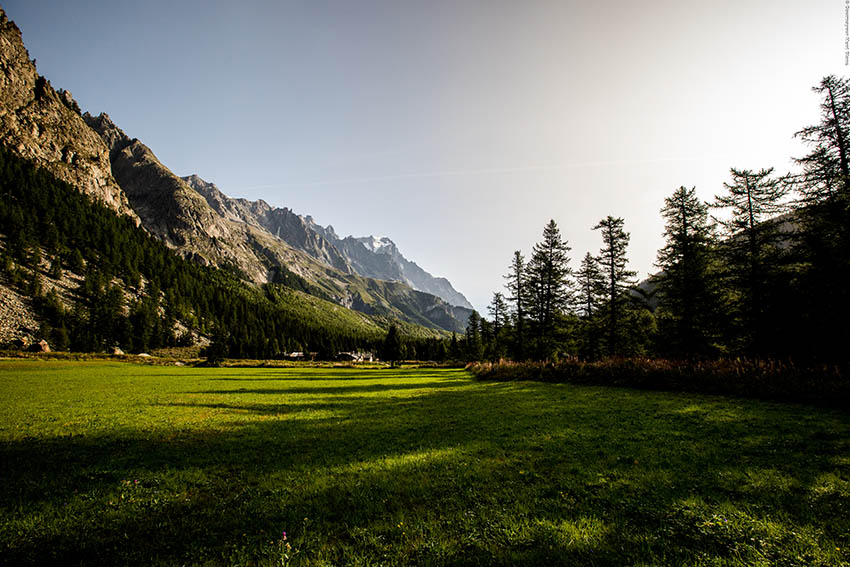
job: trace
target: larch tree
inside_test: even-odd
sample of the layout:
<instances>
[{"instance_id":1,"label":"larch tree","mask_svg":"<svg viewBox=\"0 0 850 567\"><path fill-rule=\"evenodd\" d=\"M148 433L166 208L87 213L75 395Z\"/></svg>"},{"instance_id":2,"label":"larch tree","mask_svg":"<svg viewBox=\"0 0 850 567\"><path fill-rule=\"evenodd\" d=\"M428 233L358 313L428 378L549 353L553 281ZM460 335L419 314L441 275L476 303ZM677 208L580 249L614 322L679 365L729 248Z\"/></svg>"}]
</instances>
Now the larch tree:
<instances>
[{"instance_id":1,"label":"larch tree","mask_svg":"<svg viewBox=\"0 0 850 567\"><path fill-rule=\"evenodd\" d=\"M471 362L478 361L482 358L481 318L478 312L473 310L469 316L466 331L466 336L464 341L467 360Z\"/></svg>"},{"instance_id":2,"label":"larch tree","mask_svg":"<svg viewBox=\"0 0 850 567\"><path fill-rule=\"evenodd\" d=\"M803 268L799 296L807 299L806 312L800 323L805 329L798 342L806 346L802 349L807 355L822 359L841 358L850 338L850 329L845 324L836 329L834 321L846 321L850 314L850 287L846 284L850 276L850 79L827 76L813 90L821 96L819 123L805 128L795 134L812 150L805 156L794 161L802 168L802 173L794 177L794 184L803 205L796 214L801 224L795 252Z\"/></svg>"},{"instance_id":3,"label":"larch tree","mask_svg":"<svg viewBox=\"0 0 850 567\"><path fill-rule=\"evenodd\" d=\"M708 211L708 205L697 197L695 188L688 189L681 185L670 197L666 198L661 213L665 221L665 246L659 250L657 265L662 271L658 278L661 301L661 320L668 319L671 325L664 337L665 349L679 356L707 355L711 344L716 337L717 319L716 314L719 301L716 282L716 271L712 269L712 252L713 230Z\"/></svg>"},{"instance_id":4,"label":"larch tree","mask_svg":"<svg viewBox=\"0 0 850 567\"><path fill-rule=\"evenodd\" d=\"M394 367L397 361L401 358L402 350L402 344L397 325L395 323L391 323L383 343L382 356L385 360L389 360L391 364L391 367Z\"/></svg>"},{"instance_id":5,"label":"larch tree","mask_svg":"<svg viewBox=\"0 0 850 567\"><path fill-rule=\"evenodd\" d=\"M605 280L597 260L593 255L588 252L583 259L580 268L575 274L578 295L577 296L576 306L581 317L588 318L596 314L600 306L604 292Z\"/></svg>"},{"instance_id":6,"label":"larch tree","mask_svg":"<svg viewBox=\"0 0 850 567\"><path fill-rule=\"evenodd\" d=\"M799 190L807 201L821 201L834 199L842 194L847 195L850 191L850 79L827 76L812 90L822 96L820 123L805 128L794 135L813 149L809 154L795 160L802 168L802 174L798 176Z\"/></svg>"},{"instance_id":7,"label":"larch tree","mask_svg":"<svg viewBox=\"0 0 850 567\"><path fill-rule=\"evenodd\" d=\"M605 290L605 280L597 260L593 255L588 252L583 259L579 269L575 274L577 291L576 306L579 316L579 355L586 359L597 359L600 355L599 346L600 340L598 322L596 316L601 308Z\"/></svg>"},{"instance_id":8,"label":"larch tree","mask_svg":"<svg viewBox=\"0 0 850 567\"><path fill-rule=\"evenodd\" d=\"M718 221L726 230L728 238L723 247L732 286L738 292L739 338L743 350L753 355L766 354L768 350L768 316L770 301L768 293L774 291L777 271L776 252L780 235L777 223L769 220L786 210L783 200L788 190L788 185L781 179L773 176L773 167L756 171L731 168L731 181L724 183L726 193L715 197L712 207L730 209L729 217Z\"/></svg>"},{"instance_id":9,"label":"larch tree","mask_svg":"<svg viewBox=\"0 0 850 567\"><path fill-rule=\"evenodd\" d=\"M489 314L492 319L492 331L493 337L492 344L489 355L492 360L497 360L503 357L505 353L504 335L509 322L509 316L508 305L502 293L496 291L488 307Z\"/></svg>"}]
</instances>

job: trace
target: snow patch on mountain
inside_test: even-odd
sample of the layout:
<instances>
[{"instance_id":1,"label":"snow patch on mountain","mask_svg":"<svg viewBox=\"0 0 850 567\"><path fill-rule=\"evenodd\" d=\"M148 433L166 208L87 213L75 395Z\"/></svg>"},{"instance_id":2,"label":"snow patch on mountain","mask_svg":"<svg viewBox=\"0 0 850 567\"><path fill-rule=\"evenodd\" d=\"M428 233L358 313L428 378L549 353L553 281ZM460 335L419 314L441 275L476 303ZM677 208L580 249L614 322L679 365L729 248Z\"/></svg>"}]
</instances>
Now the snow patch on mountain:
<instances>
[{"instance_id":1,"label":"snow patch on mountain","mask_svg":"<svg viewBox=\"0 0 850 567\"><path fill-rule=\"evenodd\" d=\"M385 236L378 237L378 236L371 235L367 237L357 237L356 240L360 242L371 252L378 253L387 248L394 245L393 241L389 238Z\"/></svg>"}]
</instances>

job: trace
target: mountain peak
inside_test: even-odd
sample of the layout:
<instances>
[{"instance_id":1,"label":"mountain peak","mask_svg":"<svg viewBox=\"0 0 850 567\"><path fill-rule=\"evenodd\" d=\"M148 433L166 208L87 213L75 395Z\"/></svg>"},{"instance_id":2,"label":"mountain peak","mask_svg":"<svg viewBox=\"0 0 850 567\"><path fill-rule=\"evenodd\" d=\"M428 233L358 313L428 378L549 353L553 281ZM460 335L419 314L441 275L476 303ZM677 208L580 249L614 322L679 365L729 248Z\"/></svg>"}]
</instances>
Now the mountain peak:
<instances>
[{"instance_id":1,"label":"mountain peak","mask_svg":"<svg viewBox=\"0 0 850 567\"><path fill-rule=\"evenodd\" d=\"M40 76L23 43L20 29L6 15L0 7L0 123L0 143L19 157L35 163L63 181L67 182L121 214L125 214L137 219L111 172L109 154L104 142L84 122L80 115L77 103L67 91L54 89L45 77Z\"/></svg>"},{"instance_id":2,"label":"mountain peak","mask_svg":"<svg viewBox=\"0 0 850 567\"><path fill-rule=\"evenodd\" d=\"M371 235L366 237L355 237L354 239L362 244L371 252L376 253L380 253L389 247L396 248L395 244L389 237L383 236L377 236Z\"/></svg>"}]
</instances>

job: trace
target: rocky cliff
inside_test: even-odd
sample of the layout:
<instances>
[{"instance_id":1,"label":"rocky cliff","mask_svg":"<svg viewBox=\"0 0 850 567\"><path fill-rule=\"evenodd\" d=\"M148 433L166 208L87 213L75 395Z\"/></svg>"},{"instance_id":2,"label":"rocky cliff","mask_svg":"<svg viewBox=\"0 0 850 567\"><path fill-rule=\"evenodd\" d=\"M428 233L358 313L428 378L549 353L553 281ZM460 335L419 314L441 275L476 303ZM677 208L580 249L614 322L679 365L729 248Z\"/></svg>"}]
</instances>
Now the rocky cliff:
<instances>
[{"instance_id":1,"label":"rocky cliff","mask_svg":"<svg viewBox=\"0 0 850 567\"><path fill-rule=\"evenodd\" d=\"M206 181L196 175L182 178L186 183L206 199L207 203L221 215L232 221L246 224L261 229L282 240L294 248L303 251L319 261L345 273L352 273L351 266L335 247L324 236L313 229L310 217L305 218L294 213L289 208L273 208L264 201L251 201L231 198L222 193L215 184Z\"/></svg>"},{"instance_id":2,"label":"rocky cliff","mask_svg":"<svg viewBox=\"0 0 850 567\"><path fill-rule=\"evenodd\" d=\"M435 295L452 305L470 309L474 308L461 293L454 289L451 283L445 278L433 276L418 265L403 256L394 242L385 236L379 239L371 236L359 238L349 237L336 244L345 251L346 255L361 275L381 279L389 279L403 282L417 290Z\"/></svg>"},{"instance_id":3,"label":"rocky cliff","mask_svg":"<svg viewBox=\"0 0 850 567\"><path fill-rule=\"evenodd\" d=\"M250 280L260 283L268 280L268 267L251 245L244 228L233 224L211 207L203 197L161 163L150 149L137 139L132 139L116 126L105 113L95 117L87 113L82 116L88 126L97 133L108 146L112 172L146 229L183 254L205 264L235 266Z\"/></svg>"},{"instance_id":4,"label":"rocky cliff","mask_svg":"<svg viewBox=\"0 0 850 567\"><path fill-rule=\"evenodd\" d=\"M45 78L38 75L35 64L30 58L22 40L21 32L0 7L0 143L22 157L31 161L48 170L58 178L73 185L121 214L136 216L127 199L112 174L108 149L100 137L87 126L80 115L79 107L69 92L55 90Z\"/></svg>"}]
</instances>

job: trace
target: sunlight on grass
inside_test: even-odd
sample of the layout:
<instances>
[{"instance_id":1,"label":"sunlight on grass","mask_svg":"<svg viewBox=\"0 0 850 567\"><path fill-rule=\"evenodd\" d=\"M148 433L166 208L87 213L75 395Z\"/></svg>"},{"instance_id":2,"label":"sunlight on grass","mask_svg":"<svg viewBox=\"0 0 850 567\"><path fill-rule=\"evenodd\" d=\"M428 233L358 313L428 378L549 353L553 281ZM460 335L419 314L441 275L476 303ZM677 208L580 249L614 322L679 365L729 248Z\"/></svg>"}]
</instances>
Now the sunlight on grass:
<instances>
[{"instance_id":1,"label":"sunlight on grass","mask_svg":"<svg viewBox=\"0 0 850 567\"><path fill-rule=\"evenodd\" d=\"M559 522L554 522L547 520L537 521L531 531L539 534L538 539L558 547L590 550L604 542L608 531L604 523L600 519L591 517L583 517L573 520L563 520Z\"/></svg>"},{"instance_id":2,"label":"sunlight on grass","mask_svg":"<svg viewBox=\"0 0 850 567\"><path fill-rule=\"evenodd\" d=\"M444 462L454 457L457 453L457 449L448 448L444 449L433 449L418 451L396 455L387 455L375 460L347 464L343 467L339 467L332 470L334 472L355 472L383 470L397 468L410 468L423 467L434 464L436 462Z\"/></svg>"},{"instance_id":3,"label":"sunlight on grass","mask_svg":"<svg viewBox=\"0 0 850 567\"><path fill-rule=\"evenodd\" d=\"M0 555L11 564L105 564L280 565L283 530L291 547L291 565L355 565L558 564L850 565L850 462L847 458L850 417L824 409L700 396L539 383L479 383L460 370L438 369L219 368L215 369L137 366L120 363L0 362Z\"/></svg>"}]
</instances>

